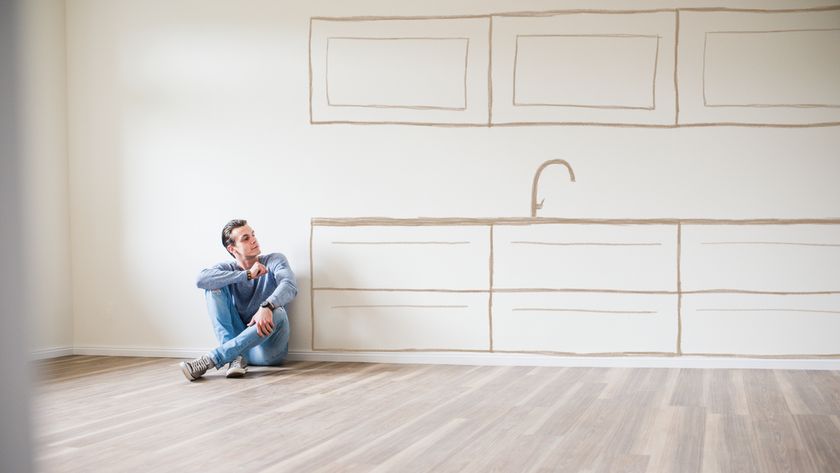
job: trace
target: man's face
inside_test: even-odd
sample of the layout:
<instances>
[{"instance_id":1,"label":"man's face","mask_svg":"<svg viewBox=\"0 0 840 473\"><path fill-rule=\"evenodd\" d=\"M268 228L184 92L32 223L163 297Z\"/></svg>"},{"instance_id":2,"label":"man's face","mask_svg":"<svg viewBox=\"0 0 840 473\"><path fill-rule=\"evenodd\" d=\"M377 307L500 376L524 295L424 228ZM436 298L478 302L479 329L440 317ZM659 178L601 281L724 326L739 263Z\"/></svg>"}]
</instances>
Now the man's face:
<instances>
[{"instance_id":1,"label":"man's face","mask_svg":"<svg viewBox=\"0 0 840 473\"><path fill-rule=\"evenodd\" d=\"M231 233L231 238L234 243L228 246L228 250L232 252L234 256L246 258L260 256L260 246L253 230L249 225L245 225L235 228Z\"/></svg>"}]
</instances>

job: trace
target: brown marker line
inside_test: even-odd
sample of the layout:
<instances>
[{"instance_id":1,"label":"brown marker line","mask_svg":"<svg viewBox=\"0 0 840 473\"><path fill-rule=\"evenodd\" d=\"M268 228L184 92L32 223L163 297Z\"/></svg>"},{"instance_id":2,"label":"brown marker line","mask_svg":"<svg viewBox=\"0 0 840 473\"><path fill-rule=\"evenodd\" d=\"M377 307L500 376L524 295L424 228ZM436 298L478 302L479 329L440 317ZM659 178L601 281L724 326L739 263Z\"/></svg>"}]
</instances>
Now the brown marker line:
<instances>
[{"instance_id":1,"label":"brown marker line","mask_svg":"<svg viewBox=\"0 0 840 473\"><path fill-rule=\"evenodd\" d=\"M802 28L800 29L788 29L766 30L734 30L712 31L706 32L706 34L750 34L773 33L802 32L817 32L840 31L840 28L818 28L812 29Z\"/></svg>"},{"instance_id":2,"label":"brown marker line","mask_svg":"<svg viewBox=\"0 0 840 473\"><path fill-rule=\"evenodd\" d=\"M483 289L441 289L395 288L380 288L336 287L314 287L313 291L344 291L367 292L421 292L444 293L485 293L490 291Z\"/></svg>"},{"instance_id":3,"label":"brown marker line","mask_svg":"<svg viewBox=\"0 0 840 473\"><path fill-rule=\"evenodd\" d=\"M657 314L659 311L634 311L612 310L575 309L571 308L536 308L520 307L511 309L513 311L540 312L557 312L580 313L618 314Z\"/></svg>"},{"instance_id":4,"label":"brown marker line","mask_svg":"<svg viewBox=\"0 0 840 473\"><path fill-rule=\"evenodd\" d=\"M681 279L682 243L682 225L678 223L677 226L677 261L677 279L676 283L677 293L677 329L676 352L677 356L682 354L682 298L683 292Z\"/></svg>"},{"instance_id":5,"label":"brown marker line","mask_svg":"<svg viewBox=\"0 0 840 473\"><path fill-rule=\"evenodd\" d=\"M703 60L702 64L701 85L703 104L704 108L708 106L706 91L706 79L707 61L708 51L707 47L708 41L708 32L704 32L703 51Z\"/></svg>"},{"instance_id":6,"label":"brown marker line","mask_svg":"<svg viewBox=\"0 0 840 473\"><path fill-rule=\"evenodd\" d=\"M709 35L716 34L757 34L776 33L799 32L815 32L840 31L838 28L823 28L819 29L801 29L779 30L732 31L707 31L704 35L703 72L702 77L703 87L703 103L705 107L729 107L752 108L774 108L778 107L789 108L840 108L840 104L709 104L706 97L706 71L707 43Z\"/></svg>"},{"instance_id":7,"label":"brown marker line","mask_svg":"<svg viewBox=\"0 0 840 473\"><path fill-rule=\"evenodd\" d=\"M489 329L489 349L492 353L494 349L493 340L493 300L494 278L494 229L493 225L489 225L490 233L489 238L490 246L489 269L488 309Z\"/></svg>"},{"instance_id":8,"label":"brown marker line","mask_svg":"<svg viewBox=\"0 0 840 473\"><path fill-rule=\"evenodd\" d=\"M674 126L679 126L679 116L680 106L679 93L678 74L679 66L678 68L680 25L680 10L676 10L675 13L674 48L674 68L673 75L675 98L675 111Z\"/></svg>"},{"instance_id":9,"label":"brown marker line","mask_svg":"<svg viewBox=\"0 0 840 473\"><path fill-rule=\"evenodd\" d=\"M375 104L336 104L330 103L329 106L339 108L365 108L388 109L426 110L437 110L460 111L465 111L467 107L450 107L426 105L397 105Z\"/></svg>"},{"instance_id":10,"label":"brown marker line","mask_svg":"<svg viewBox=\"0 0 840 473\"><path fill-rule=\"evenodd\" d=\"M622 294L662 295L676 295L677 291L647 290L630 290L614 289L592 288L494 288L492 292L501 293L599 293Z\"/></svg>"},{"instance_id":11,"label":"brown marker line","mask_svg":"<svg viewBox=\"0 0 840 473\"><path fill-rule=\"evenodd\" d=\"M518 65L519 36L518 34L515 39L515 47L513 63L513 68L512 75L513 73L512 85L511 106L514 107L516 106L516 96L517 86L516 88Z\"/></svg>"},{"instance_id":12,"label":"brown marker line","mask_svg":"<svg viewBox=\"0 0 840 473\"><path fill-rule=\"evenodd\" d=\"M313 81L312 58L312 41L313 19L310 17L309 26L308 49L308 69L309 77L308 75L309 83L309 115L310 125L314 124L313 107Z\"/></svg>"},{"instance_id":13,"label":"brown marker line","mask_svg":"<svg viewBox=\"0 0 840 473\"><path fill-rule=\"evenodd\" d=\"M464 63L463 86L463 94L464 102L462 110L467 110L468 106L468 92L467 81L469 58L469 54L470 38L465 38L467 42L465 49Z\"/></svg>"},{"instance_id":14,"label":"brown marker line","mask_svg":"<svg viewBox=\"0 0 840 473\"><path fill-rule=\"evenodd\" d=\"M330 74L329 73L329 59L330 53L329 49L330 45L330 38L327 38L325 51L324 62L324 74L325 92L327 104L329 106L331 105L329 81Z\"/></svg>"},{"instance_id":15,"label":"brown marker line","mask_svg":"<svg viewBox=\"0 0 840 473\"><path fill-rule=\"evenodd\" d=\"M510 244L533 245L562 246L662 246L662 243L617 243L595 242L554 242L532 241L511 241Z\"/></svg>"},{"instance_id":16,"label":"brown marker line","mask_svg":"<svg viewBox=\"0 0 840 473\"><path fill-rule=\"evenodd\" d=\"M658 124L603 122L585 122L533 121L481 123L471 123L402 121L321 120L310 122L314 125L378 125L417 126L450 128L485 127L512 127L535 126L580 126L603 127L634 128L662 128L660 129L691 127L724 127L779 128L796 128L829 127L840 126L840 121L828 122L817 122L797 124L785 124L742 122L710 122L674 124Z\"/></svg>"},{"instance_id":17,"label":"brown marker line","mask_svg":"<svg viewBox=\"0 0 840 473\"><path fill-rule=\"evenodd\" d=\"M587 357L630 357L653 356L675 357L676 355L672 352L634 352L630 351L616 352L571 352L544 350L497 350L498 353L525 354L545 355L552 356Z\"/></svg>"},{"instance_id":18,"label":"brown marker line","mask_svg":"<svg viewBox=\"0 0 840 473\"><path fill-rule=\"evenodd\" d=\"M489 23L488 32L488 71L487 75L488 87L488 114L487 125L488 127L492 125L493 94L492 79L493 33L493 17L491 16L487 18Z\"/></svg>"},{"instance_id":19,"label":"brown marker line","mask_svg":"<svg viewBox=\"0 0 840 473\"><path fill-rule=\"evenodd\" d=\"M652 106L650 110L656 110L656 84L659 58L660 44L661 36L656 35L656 47L655 52L653 73L652 82Z\"/></svg>"},{"instance_id":20,"label":"brown marker line","mask_svg":"<svg viewBox=\"0 0 840 473\"><path fill-rule=\"evenodd\" d=\"M312 17L311 20L340 22L357 21L419 20L450 20L487 18L492 16L505 17L539 17L581 14L611 14L620 15L631 14L666 13L685 11L690 12L724 12L747 13L801 13L835 11L840 10L840 5L830 5L818 7L804 8L770 9L715 7L709 7L627 10L583 9L559 10L498 12L470 15L405 16L357 16L335 17L320 16Z\"/></svg>"},{"instance_id":21,"label":"brown marker line","mask_svg":"<svg viewBox=\"0 0 840 473\"><path fill-rule=\"evenodd\" d=\"M621 34L531 34L529 35L516 35L515 40L515 48L513 78L512 106L517 107L564 107L579 108L602 109L647 110L655 110L655 87L656 69L658 60L659 42L659 36L655 35ZM519 38L549 38L552 37L586 37L609 38L656 38L656 47L653 77L653 104L649 106L600 105L580 104L544 103L526 102L518 102L516 96L516 80L518 68L518 60Z\"/></svg>"},{"instance_id":22,"label":"brown marker line","mask_svg":"<svg viewBox=\"0 0 840 473\"><path fill-rule=\"evenodd\" d=\"M542 103L532 102L526 103L518 102L514 102L514 106L519 107L553 107L576 108L596 109L617 110L645 110L650 111L655 110L655 106L632 106L610 105L597 105L575 104L551 103Z\"/></svg>"},{"instance_id":23,"label":"brown marker line","mask_svg":"<svg viewBox=\"0 0 840 473\"><path fill-rule=\"evenodd\" d=\"M394 349L372 348L349 348L325 347L312 351L324 351L347 352L413 352L447 352L470 353L490 353L485 349L465 349L443 348L408 348Z\"/></svg>"},{"instance_id":24,"label":"brown marker line","mask_svg":"<svg viewBox=\"0 0 840 473\"><path fill-rule=\"evenodd\" d=\"M370 305L347 305L331 306L332 309L366 308L435 308L442 309L459 308L457 309L469 308L469 305L415 305L395 304L391 305L385 304L372 304Z\"/></svg>"},{"instance_id":25,"label":"brown marker line","mask_svg":"<svg viewBox=\"0 0 840 473\"><path fill-rule=\"evenodd\" d=\"M749 354L737 354L715 353L697 353L693 352L682 354L686 356L722 357L741 358L772 359L827 359L840 358L840 354L825 354L821 355L809 354L787 354L783 355Z\"/></svg>"},{"instance_id":26,"label":"brown marker line","mask_svg":"<svg viewBox=\"0 0 840 473\"><path fill-rule=\"evenodd\" d=\"M346 217L344 218L312 218L312 225L321 226L348 227L381 226L404 226L408 227L423 226L470 226L501 225L524 226L551 224L604 225L622 226L627 225L660 225L665 224L704 225L714 226L719 225L779 225L784 226L807 225L835 225L840 224L840 218L808 218L792 219L770 218L739 219L665 218L641 219L570 218L540 217L457 218L445 217L394 218L390 217Z\"/></svg>"},{"instance_id":27,"label":"brown marker line","mask_svg":"<svg viewBox=\"0 0 840 473\"><path fill-rule=\"evenodd\" d=\"M725 108L729 107L734 108L800 108L804 109L819 108L840 108L840 104L709 104L705 107L713 108L717 107L721 108Z\"/></svg>"},{"instance_id":28,"label":"brown marker line","mask_svg":"<svg viewBox=\"0 0 840 473\"><path fill-rule=\"evenodd\" d=\"M413 37L409 36L403 37L355 37L337 36L327 38L325 74L327 105L333 107L368 108L395 109L426 110L439 110L462 111L466 110L467 85L466 81L467 73L467 60L469 48L469 38L461 37ZM424 105L404 104L400 105L384 104L347 104L333 103L330 98L329 89L329 74L328 70L329 58L329 46L331 40L385 41L416 40L462 40L466 41L465 55L464 84L464 107L450 107L430 105Z\"/></svg>"},{"instance_id":29,"label":"brown marker line","mask_svg":"<svg viewBox=\"0 0 840 473\"><path fill-rule=\"evenodd\" d=\"M310 276L310 303L311 325L311 349L315 351L315 332L316 328L315 323L315 316L314 295L316 286L314 277L315 273L313 251L313 244L314 230L315 226L312 219L310 223L309 248Z\"/></svg>"},{"instance_id":30,"label":"brown marker line","mask_svg":"<svg viewBox=\"0 0 840 473\"><path fill-rule=\"evenodd\" d=\"M330 244L345 245L454 245L473 244L469 241L335 241Z\"/></svg>"},{"instance_id":31,"label":"brown marker line","mask_svg":"<svg viewBox=\"0 0 840 473\"><path fill-rule=\"evenodd\" d=\"M840 244L826 243L816 243L794 242L784 242L762 241L751 242L747 241L729 241L731 242L722 241L720 242L701 242L702 245L779 245L802 246L827 247L840 247Z\"/></svg>"},{"instance_id":32,"label":"brown marker line","mask_svg":"<svg viewBox=\"0 0 840 473\"><path fill-rule=\"evenodd\" d=\"M769 308L739 309L715 308L710 308L706 309L695 309L696 312L762 312L766 311L785 312L798 312L817 313L836 314L840 314L840 311L808 309L791 309Z\"/></svg>"},{"instance_id":33,"label":"brown marker line","mask_svg":"<svg viewBox=\"0 0 840 473\"><path fill-rule=\"evenodd\" d=\"M786 291L788 292L780 291L754 290L724 289L706 289L702 290L685 290L681 291L681 294L713 294L717 293L722 294L744 294L767 295L829 295L840 294L840 290L836 291Z\"/></svg>"}]
</instances>

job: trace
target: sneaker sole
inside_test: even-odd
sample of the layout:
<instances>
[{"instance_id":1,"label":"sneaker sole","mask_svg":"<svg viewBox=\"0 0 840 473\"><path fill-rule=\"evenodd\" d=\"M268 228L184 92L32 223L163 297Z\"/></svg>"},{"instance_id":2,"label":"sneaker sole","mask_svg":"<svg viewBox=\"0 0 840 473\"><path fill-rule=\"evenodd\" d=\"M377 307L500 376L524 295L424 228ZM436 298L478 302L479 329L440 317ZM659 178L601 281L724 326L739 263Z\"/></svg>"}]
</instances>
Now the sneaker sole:
<instances>
[{"instance_id":1,"label":"sneaker sole","mask_svg":"<svg viewBox=\"0 0 840 473\"><path fill-rule=\"evenodd\" d=\"M246 373L247 372L245 369L239 368L231 368L227 370L226 377L229 378L239 378L243 377Z\"/></svg>"},{"instance_id":2,"label":"sneaker sole","mask_svg":"<svg viewBox=\"0 0 840 473\"><path fill-rule=\"evenodd\" d=\"M189 381L193 381L198 378L192 376L192 375L186 364L186 362L180 362L179 365L184 375Z\"/></svg>"}]
</instances>

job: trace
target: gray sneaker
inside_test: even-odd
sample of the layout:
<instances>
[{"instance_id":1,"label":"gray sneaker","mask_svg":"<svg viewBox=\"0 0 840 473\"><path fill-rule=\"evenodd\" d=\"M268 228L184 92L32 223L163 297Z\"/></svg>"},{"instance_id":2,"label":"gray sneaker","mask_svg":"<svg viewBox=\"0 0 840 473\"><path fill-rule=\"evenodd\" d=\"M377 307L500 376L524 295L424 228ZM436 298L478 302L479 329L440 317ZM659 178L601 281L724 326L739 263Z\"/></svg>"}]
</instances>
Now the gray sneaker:
<instances>
[{"instance_id":1,"label":"gray sneaker","mask_svg":"<svg viewBox=\"0 0 840 473\"><path fill-rule=\"evenodd\" d=\"M241 377L245 375L247 371L247 363L243 356L239 355L229 365L226 375L227 378L237 378Z\"/></svg>"},{"instance_id":2,"label":"gray sneaker","mask_svg":"<svg viewBox=\"0 0 840 473\"><path fill-rule=\"evenodd\" d=\"M180 366L184 375L189 381L193 381L203 376L209 368L215 367L215 363L210 356L206 354L199 358L189 361L180 363Z\"/></svg>"}]
</instances>

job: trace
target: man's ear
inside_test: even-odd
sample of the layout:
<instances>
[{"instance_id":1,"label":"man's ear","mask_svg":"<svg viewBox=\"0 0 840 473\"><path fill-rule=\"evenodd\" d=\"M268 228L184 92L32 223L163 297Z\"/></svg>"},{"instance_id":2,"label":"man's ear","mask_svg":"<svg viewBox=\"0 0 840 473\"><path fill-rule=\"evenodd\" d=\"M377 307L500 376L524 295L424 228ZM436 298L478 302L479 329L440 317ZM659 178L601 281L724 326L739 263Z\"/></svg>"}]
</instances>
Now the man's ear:
<instances>
[{"instance_id":1,"label":"man's ear","mask_svg":"<svg viewBox=\"0 0 840 473\"><path fill-rule=\"evenodd\" d=\"M235 246L232 244L231 244L226 247L226 248L229 253L233 256L235 256L236 255L235 250Z\"/></svg>"}]
</instances>

